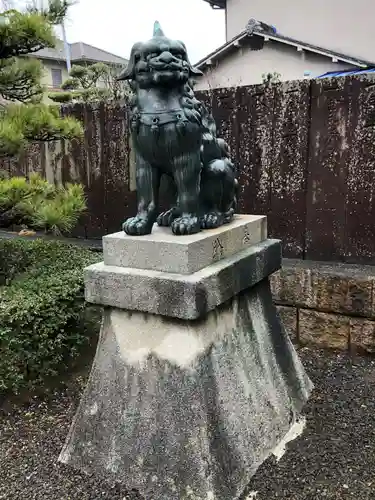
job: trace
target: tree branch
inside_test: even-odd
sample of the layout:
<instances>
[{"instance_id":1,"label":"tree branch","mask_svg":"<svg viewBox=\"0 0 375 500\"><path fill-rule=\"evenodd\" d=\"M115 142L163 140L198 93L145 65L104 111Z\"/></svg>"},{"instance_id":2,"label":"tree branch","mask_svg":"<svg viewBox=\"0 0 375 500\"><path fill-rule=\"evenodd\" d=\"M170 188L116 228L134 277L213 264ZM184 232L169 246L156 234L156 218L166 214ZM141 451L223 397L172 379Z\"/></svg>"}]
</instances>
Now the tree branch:
<instances>
[{"instance_id":1,"label":"tree branch","mask_svg":"<svg viewBox=\"0 0 375 500\"><path fill-rule=\"evenodd\" d=\"M30 59L21 59L13 58L0 61L0 93L6 100L16 100L22 102L28 102L38 96L42 97L43 89L40 83L43 69L41 64L38 60Z\"/></svg>"}]
</instances>

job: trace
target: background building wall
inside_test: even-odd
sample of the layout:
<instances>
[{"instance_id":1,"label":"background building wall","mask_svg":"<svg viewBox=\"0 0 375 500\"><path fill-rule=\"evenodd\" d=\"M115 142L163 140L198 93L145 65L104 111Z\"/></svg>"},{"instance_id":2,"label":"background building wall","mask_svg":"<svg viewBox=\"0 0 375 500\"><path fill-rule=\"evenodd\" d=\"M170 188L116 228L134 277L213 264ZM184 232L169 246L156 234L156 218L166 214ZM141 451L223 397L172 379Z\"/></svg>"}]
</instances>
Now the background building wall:
<instances>
[{"instance_id":1,"label":"background building wall","mask_svg":"<svg viewBox=\"0 0 375 500\"><path fill-rule=\"evenodd\" d=\"M249 19L255 18L275 26L281 34L325 48L370 61L374 60L375 34L373 27L375 15L375 2L371 0L282 0L227 0L227 39L230 40L244 30Z\"/></svg>"}]
</instances>

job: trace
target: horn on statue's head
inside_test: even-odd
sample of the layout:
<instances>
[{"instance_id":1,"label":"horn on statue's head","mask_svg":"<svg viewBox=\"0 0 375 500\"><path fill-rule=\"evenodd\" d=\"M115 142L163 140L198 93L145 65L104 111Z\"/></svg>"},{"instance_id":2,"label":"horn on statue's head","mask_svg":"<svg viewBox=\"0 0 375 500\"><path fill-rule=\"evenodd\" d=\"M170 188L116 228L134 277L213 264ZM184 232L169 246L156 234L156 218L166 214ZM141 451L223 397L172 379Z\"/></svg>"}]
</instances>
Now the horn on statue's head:
<instances>
[{"instance_id":1,"label":"horn on statue's head","mask_svg":"<svg viewBox=\"0 0 375 500\"><path fill-rule=\"evenodd\" d=\"M153 37L165 37L165 35L163 31L159 22L155 20L153 32Z\"/></svg>"}]
</instances>

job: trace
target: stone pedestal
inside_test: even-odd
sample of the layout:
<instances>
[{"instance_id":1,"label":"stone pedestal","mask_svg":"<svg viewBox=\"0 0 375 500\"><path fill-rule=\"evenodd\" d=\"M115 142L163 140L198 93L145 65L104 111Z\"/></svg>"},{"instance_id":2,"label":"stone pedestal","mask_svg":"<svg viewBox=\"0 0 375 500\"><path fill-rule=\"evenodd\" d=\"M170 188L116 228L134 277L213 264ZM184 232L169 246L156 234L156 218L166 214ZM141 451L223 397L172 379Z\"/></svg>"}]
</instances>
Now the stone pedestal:
<instances>
[{"instance_id":1,"label":"stone pedestal","mask_svg":"<svg viewBox=\"0 0 375 500\"><path fill-rule=\"evenodd\" d=\"M119 233L104 238L104 262L85 269L86 300L105 306L101 335L89 381L59 460L90 473L110 476L137 491L147 500L229 500L239 497L259 466L282 441L294 423L312 387L273 305L268 276L282 266L280 241L266 239L266 221L264 217L238 216L233 224L187 237L171 236L169 230L157 228L151 236L133 238Z\"/></svg>"}]
</instances>

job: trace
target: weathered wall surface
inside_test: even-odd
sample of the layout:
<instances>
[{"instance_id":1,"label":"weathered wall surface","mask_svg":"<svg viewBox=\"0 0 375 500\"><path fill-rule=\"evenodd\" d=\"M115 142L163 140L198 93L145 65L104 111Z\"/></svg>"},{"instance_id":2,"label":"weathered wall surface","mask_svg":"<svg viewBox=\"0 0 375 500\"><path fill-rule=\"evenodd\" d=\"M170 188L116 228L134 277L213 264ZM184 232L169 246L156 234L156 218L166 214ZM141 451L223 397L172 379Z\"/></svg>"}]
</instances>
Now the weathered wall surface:
<instances>
[{"instance_id":1,"label":"weathered wall surface","mask_svg":"<svg viewBox=\"0 0 375 500\"><path fill-rule=\"evenodd\" d=\"M271 86L260 85L217 90L197 95L211 108L218 125L219 132L230 144L238 169L241 188L240 212L268 215L270 237L282 238L285 257L326 261L375 263L375 208L374 204L375 156L375 81L363 76L313 81L294 81ZM32 171L38 171L54 182L79 181L85 185L88 202L88 212L75 232L78 237L95 238L119 229L123 220L136 211L136 194L134 190L134 164L128 135L127 110L123 105L101 104L96 106L76 105L67 111L84 121L85 135L83 142L61 142L44 145L34 145L17 161L3 161L0 167L11 175L27 175Z\"/></svg>"}]
</instances>

